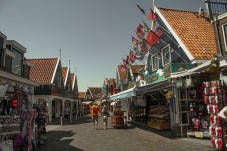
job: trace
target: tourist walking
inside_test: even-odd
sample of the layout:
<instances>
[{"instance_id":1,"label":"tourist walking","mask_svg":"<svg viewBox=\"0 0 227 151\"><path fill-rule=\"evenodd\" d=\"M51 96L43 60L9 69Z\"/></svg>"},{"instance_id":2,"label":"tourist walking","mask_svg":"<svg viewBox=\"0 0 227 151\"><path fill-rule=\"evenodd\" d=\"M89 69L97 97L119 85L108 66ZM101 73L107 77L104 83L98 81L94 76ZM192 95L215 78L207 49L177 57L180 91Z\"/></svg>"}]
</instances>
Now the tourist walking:
<instances>
[{"instance_id":1,"label":"tourist walking","mask_svg":"<svg viewBox=\"0 0 227 151\"><path fill-rule=\"evenodd\" d=\"M102 110L103 122L104 126L104 130L108 129L107 128L108 120L109 115L110 116L108 111L106 105L104 105Z\"/></svg>"},{"instance_id":2,"label":"tourist walking","mask_svg":"<svg viewBox=\"0 0 227 151\"><path fill-rule=\"evenodd\" d=\"M100 112L101 114L101 112L98 105L94 102L90 109L90 111L92 116L93 124L93 128L96 130L98 126L98 112Z\"/></svg>"}]
</instances>

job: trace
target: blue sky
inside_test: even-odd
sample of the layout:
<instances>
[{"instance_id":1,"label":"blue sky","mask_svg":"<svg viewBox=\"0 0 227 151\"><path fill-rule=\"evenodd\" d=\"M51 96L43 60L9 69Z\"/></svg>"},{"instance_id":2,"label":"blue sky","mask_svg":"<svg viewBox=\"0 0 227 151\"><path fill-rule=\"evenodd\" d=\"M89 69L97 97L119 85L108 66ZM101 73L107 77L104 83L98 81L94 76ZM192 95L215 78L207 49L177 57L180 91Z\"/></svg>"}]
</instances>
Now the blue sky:
<instances>
[{"instance_id":1,"label":"blue sky","mask_svg":"<svg viewBox=\"0 0 227 151\"><path fill-rule=\"evenodd\" d=\"M68 66L70 61L71 72L76 72L77 74L79 91L86 91L87 87L101 87L105 77L110 78L116 78L116 68L122 61L133 47L131 40L131 35L136 37L135 32L137 26L144 20L149 26L150 22L140 11L135 4L139 4L148 14L150 8L153 8L153 4L152 0L35 0L0 0L0 31L6 35L9 40L15 40L27 48L26 58L51 58L60 56L59 49L61 49L61 58L63 66ZM204 0L156 0L154 4L158 7L185 10L198 11L201 4L204 9Z\"/></svg>"}]
</instances>

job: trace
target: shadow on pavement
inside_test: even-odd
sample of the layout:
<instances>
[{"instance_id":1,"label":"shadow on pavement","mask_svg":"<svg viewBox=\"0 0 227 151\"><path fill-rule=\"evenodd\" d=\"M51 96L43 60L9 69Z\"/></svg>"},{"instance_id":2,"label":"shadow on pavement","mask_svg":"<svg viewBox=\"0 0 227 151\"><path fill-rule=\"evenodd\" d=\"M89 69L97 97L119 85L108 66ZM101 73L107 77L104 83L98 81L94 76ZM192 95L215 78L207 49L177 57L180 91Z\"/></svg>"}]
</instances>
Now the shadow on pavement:
<instances>
[{"instance_id":1,"label":"shadow on pavement","mask_svg":"<svg viewBox=\"0 0 227 151\"><path fill-rule=\"evenodd\" d=\"M47 144L46 145L38 146L36 147L38 147L38 151L83 151L80 149L70 145L70 143L71 143L73 139L71 138L69 138L75 134L76 133L72 133L72 131L49 131L47 134L47 136L48 140L47 140ZM52 141L48 141L49 140L51 140ZM54 136L53 134L54 132Z\"/></svg>"},{"instance_id":2,"label":"shadow on pavement","mask_svg":"<svg viewBox=\"0 0 227 151\"><path fill-rule=\"evenodd\" d=\"M135 127L145 130L149 132L151 132L158 135L168 138L172 139L176 139L175 135L174 135L173 131L169 130L164 130L160 131L162 130L157 130L149 127L145 124L142 124L138 122L129 122L129 126L130 125L135 128Z\"/></svg>"}]
</instances>

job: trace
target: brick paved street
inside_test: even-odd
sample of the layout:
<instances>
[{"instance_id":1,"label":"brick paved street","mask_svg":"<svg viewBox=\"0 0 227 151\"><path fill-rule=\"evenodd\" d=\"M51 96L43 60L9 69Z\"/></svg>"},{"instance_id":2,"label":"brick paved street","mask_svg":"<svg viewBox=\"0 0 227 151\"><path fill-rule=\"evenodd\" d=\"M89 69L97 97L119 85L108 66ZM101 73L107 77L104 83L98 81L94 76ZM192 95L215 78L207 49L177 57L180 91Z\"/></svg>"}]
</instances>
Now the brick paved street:
<instances>
[{"instance_id":1,"label":"brick paved street","mask_svg":"<svg viewBox=\"0 0 227 151\"><path fill-rule=\"evenodd\" d=\"M155 133L148 129L142 129L141 127L137 127L129 125L128 129L116 129L110 128L107 130L103 130L102 120L103 119L99 118L99 126L97 130L92 129L91 117L84 117L72 123L66 123L62 126L58 125L47 125L48 135L47 133L48 139L47 145L41 147L38 151L102 151L106 150L111 151L184 151L208 151L212 149L206 144L198 143L195 138L194 143L187 138L179 139L171 139Z\"/></svg>"}]
</instances>

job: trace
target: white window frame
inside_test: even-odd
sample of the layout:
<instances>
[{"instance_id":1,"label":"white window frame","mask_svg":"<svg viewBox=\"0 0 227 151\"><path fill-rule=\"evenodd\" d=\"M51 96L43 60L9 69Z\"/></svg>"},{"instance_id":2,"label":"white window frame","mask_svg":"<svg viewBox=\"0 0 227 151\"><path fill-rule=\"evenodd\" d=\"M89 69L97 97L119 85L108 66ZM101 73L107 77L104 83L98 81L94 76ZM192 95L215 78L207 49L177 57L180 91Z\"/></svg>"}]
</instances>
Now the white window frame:
<instances>
[{"instance_id":1,"label":"white window frame","mask_svg":"<svg viewBox=\"0 0 227 151\"><path fill-rule=\"evenodd\" d=\"M159 61L158 56L159 58L158 53L156 53L150 57L153 59L151 59L152 65L152 70L154 71L159 69L159 64L160 66ZM154 58L158 59L157 60L157 68L155 68L154 63Z\"/></svg>"},{"instance_id":2,"label":"white window frame","mask_svg":"<svg viewBox=\"0 0 227 151\"><path fill-rule=\"evenodd\" d=\"M224 46L226 52L227 50L227 29L225 31L225 26L227 28L227 23L225 24L223 24L222 27L223 34L224 40Z\"/></svg>"},{"instance_id":3,"label":"white window frame","mask_svg":"<svg viewBox=\"0 0 227 151\"><path fill-rule=\"evenodd\" d=\"M167 45L163 48L161 49L162 57L162 62L163 66L167 65L167 64L171 63L171 54L170 45L169 44ZM169 55L169 59L170 57L169 62L165 63L165 59L166 60L164 56L164 50L168 49Z\"/></svg>"}]
</instances>

